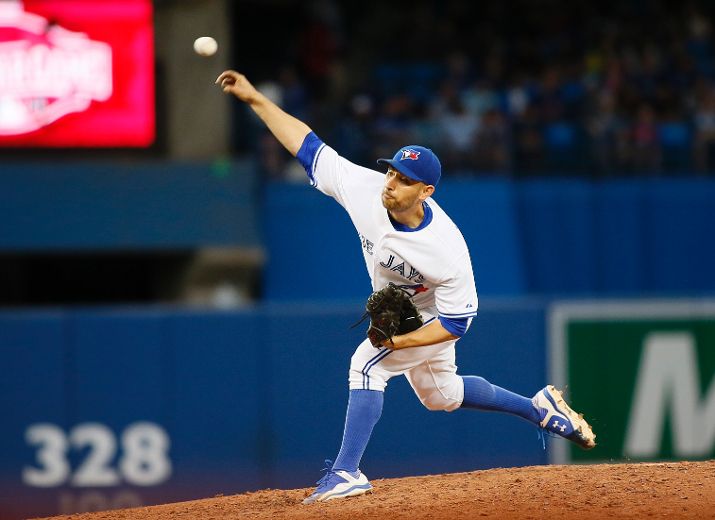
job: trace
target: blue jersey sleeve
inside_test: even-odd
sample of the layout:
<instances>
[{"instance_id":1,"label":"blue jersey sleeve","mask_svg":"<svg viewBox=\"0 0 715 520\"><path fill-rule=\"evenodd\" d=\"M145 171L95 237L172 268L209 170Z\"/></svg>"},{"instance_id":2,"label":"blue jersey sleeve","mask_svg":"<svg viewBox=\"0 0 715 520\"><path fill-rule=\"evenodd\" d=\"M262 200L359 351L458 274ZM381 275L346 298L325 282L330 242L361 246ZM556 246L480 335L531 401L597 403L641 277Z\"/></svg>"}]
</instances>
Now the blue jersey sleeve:
<instances>
[{"instance_id":1,"label":"blue jersey sleeve","mask_svg":"<svg viewBox=\"0 0 715 520\"><path fill-rule=\"evenodd\" d=\"M305 138L296 156L296 157L305 170L312 184L315 185L316 183L314 176L315 165L320 154L320 153L325 145L321 139L313 132L310 132Z\"/></svg>"},{"instance_id":2,"label":"blue jersey sleeve","mask_svg":"<svg viewBox=\"0 0 715 520\"><path fill-rule=\"evenodd\" d=\"M448 331L452 334L456 336L461 337L465 334L470 324L471 318L448 318L443 316L439 316L439 320L442 326Z\"/></svg>"}]
</instances>

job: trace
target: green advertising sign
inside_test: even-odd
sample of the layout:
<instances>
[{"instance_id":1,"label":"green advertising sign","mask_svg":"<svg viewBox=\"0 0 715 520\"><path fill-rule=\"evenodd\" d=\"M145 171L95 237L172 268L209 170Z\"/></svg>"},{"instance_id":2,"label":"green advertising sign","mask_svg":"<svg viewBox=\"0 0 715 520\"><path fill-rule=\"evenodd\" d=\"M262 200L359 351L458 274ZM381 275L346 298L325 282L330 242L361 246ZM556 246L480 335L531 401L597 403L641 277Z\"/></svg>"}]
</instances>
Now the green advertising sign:
<instances>
[{"instance_id":1,"label":"green advertising sign","mask_svg":"<svg viewBox=\"0 0 715 520\"><path fill-rule=\"evenodd\" d=\"M585 452L567 442L552 442L551 461L555 463L623 461L690 460L715 458L715 302L711 301L638 302L556 303L549 312L550 376L558 388L564 387L573 408L584 414L597 436L597 447Z\"/></svg>"}]
</instances>

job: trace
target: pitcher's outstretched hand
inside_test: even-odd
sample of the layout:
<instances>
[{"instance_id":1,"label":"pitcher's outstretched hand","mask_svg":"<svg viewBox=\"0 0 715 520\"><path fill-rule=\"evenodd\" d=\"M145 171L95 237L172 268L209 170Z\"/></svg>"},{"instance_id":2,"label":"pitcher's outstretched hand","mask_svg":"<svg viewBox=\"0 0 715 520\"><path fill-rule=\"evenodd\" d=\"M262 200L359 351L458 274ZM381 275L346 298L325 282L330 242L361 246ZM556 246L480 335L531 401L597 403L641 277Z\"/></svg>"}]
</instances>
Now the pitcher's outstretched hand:
<instances>
[{"instance_id":1,"label":"pitcher's outstretched hand","mask_svg":"<svg viewBox=\"0 0 715 520\"><path fill-rule=\"evenodd\" d=\"M220 74L215 83L221 87L224 93L229 93L234 95L241 100L249 104L257 98L258 92L243 74L233 70L227 70Z\"/></svg>"}]
</instances>

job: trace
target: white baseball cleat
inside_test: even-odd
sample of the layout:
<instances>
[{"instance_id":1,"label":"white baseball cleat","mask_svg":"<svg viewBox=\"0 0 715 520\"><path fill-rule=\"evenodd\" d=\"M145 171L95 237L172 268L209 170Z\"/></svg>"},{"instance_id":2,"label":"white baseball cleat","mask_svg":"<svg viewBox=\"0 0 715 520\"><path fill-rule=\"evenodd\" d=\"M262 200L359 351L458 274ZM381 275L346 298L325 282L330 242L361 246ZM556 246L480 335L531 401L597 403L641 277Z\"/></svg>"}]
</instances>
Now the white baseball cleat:
<instances>
[{"instance_id":1,"label":"white baseball cleat","mask_svg":"<svg viewBox=\"0 0 715 520\"><path fill-rule=\"evenodd\" d=\"M327 467L327 473L317 482L318 486L312 494L303 500L302 504L307 504L341 498L361 495L370 492L373 488L366 476L358 470L355 472L349 472L340 470L334 471Z\"/></svg>"},{"instance_id":2,"label":"white baseball cleat","mask_svg":"<svg viewBox=\"0 0 715 520\"><path fill-rule=\"evenodd\" d=\"M540 413L540 427L547 431L567 439L577 444L586 450L594 448L596 444L595 439L596 437L587 421L583 418L583 414L578 414L571 409L565 401L561 392L551 385L547 385L532 398L532 402Z\"/></svg>"}]
</instances>

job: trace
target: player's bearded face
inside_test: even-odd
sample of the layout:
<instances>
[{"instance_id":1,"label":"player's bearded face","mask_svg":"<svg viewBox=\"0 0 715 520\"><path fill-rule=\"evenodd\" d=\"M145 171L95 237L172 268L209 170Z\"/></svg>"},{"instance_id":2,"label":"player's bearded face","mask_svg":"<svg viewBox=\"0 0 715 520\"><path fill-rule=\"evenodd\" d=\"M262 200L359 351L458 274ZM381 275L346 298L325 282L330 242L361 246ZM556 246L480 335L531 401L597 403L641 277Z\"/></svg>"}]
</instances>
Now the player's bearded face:
<instances>
[{"instance_id":1,"label":"player's bearded face","mask_svg":"<svg viewBox=\"0 0 715 520\"><path fill-rule=\"evenodd\" d=\"M382 193L382 204L387 210L399 212L408 210L413 207L418 203L424 185L401 174L390 167L386 175L385 184Z\"/></svg>"}]
</instances>

